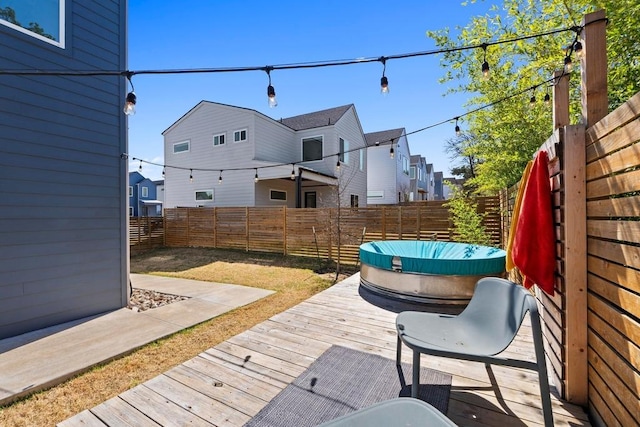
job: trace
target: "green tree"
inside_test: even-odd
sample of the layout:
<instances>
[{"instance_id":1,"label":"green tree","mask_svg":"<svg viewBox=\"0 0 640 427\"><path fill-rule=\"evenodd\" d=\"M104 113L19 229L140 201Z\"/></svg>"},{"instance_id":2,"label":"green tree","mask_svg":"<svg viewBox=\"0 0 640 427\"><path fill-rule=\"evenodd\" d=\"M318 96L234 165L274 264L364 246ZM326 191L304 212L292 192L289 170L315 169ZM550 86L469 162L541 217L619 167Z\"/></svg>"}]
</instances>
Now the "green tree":
<instances>
[{"instance_id":1,"label":"green tree","mask_svg":"<svg viewBox=\"0 0 640 427\"><path fill-rule=\"evenodd\" d=\"M462 156L474 156L479 162L470 184L483 193L493 193L518 181L527 162L540 145L548 138L552 130L551 107L541 102L551 90L547 82L556 70L563 69L565 54L577 35L574 31L560 33L476 49L451 52L443 55L441 64L447 70L440 82L457 83L449 92L463 92L471 95L465 106L472 113L461 118L461 125L474 140L463 147ZM503 0L501 7L493 6L487 15L474 17L453 39L448 29L426 33L442 48L466 45L475 45L542 33L560 28L578 27L584 14L605 8L609 21L607 29L610 109L614 109L640 90L640 16L637 0ZM578 85L571 84L571 115L573 123L579 120L580 97ZM481 66L485 58L490 66L489 79L483 79ZM527 92L521 96L507 97L522 91ZM538 101L529 106L531 96ZM577 83L577 72L570 78ZM526 88L541 86L530 92ZM488 105L492 107L478 109Z\"/></svg>"},{"instance_id":2,"label":"green tree","mask_svg":"<svg viewBox=\"0 0 640 427\"><path fill-rule=\"evenodd\" d=\"M453 240L459 242L482 245L491 245L491 240L483 224L484 215L479 213L477 209L477 203L463 190L454 185L449 183L448 185L452 188L452 196L444 206L448 207L450 212L453 224Z\"/></svg>"}]
</instances>

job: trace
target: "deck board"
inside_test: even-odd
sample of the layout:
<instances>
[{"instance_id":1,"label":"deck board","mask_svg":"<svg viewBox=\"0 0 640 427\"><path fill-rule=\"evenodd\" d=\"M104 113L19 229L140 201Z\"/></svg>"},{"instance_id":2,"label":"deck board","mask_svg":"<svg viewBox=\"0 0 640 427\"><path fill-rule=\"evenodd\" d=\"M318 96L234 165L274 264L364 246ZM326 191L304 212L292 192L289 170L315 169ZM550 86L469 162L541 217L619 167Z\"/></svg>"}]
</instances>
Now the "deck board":
<instances>
[{"instance_id":1,"label":"deck board","mask_svg":"<svg viewBox=\"0 0 640 427\"><path fill-rule=\"evenodd\" d=\"M396 342L395 325L396 313L374 306L358 295L358 277L354 276L284 312L202 353L198 356L167 372L61 424L66 427L89 422L93 425L121 425L116 420L141 414L162 425L206 425L241 426L255 414L332 345L340 345L394 359ZM422 355L422 365L452 374L452 386L448 416L459 425L481 427L510 425L519 426L543 426L537 374L531 371L493 365L489 371L484 364ZM588 418L583 409L551 396L556 426L589 426ZM533 360L533 351L529 326L526 323L504 356ZM411 350L403 347L403 361L411 364ZM452 308L443 308L443 312L451 312Z\"/></svg>"}]
</instances>

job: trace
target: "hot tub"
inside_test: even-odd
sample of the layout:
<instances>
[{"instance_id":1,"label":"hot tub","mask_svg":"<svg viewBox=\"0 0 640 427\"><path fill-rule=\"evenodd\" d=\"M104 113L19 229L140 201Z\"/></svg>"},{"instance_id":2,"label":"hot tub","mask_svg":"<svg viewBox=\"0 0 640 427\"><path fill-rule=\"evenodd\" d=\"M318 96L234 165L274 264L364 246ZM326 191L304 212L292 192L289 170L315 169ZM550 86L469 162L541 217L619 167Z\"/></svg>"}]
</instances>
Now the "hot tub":
<instances>
[{"instance_id":1,"label":"hot tub","mask_svg":"<svg viewBox=\"0 0 640 427\"><path fill-rule=\"evenodd\" d=\"M488 276L500 276L504 275L506 251L492 247L452 242L432 241L393 240L368 242L360 246L361 274L361 285L370 290L387 295L422 302L452 304L466 304L470 300L476 283L480 278Z\"/></svg>"}]
</instances>

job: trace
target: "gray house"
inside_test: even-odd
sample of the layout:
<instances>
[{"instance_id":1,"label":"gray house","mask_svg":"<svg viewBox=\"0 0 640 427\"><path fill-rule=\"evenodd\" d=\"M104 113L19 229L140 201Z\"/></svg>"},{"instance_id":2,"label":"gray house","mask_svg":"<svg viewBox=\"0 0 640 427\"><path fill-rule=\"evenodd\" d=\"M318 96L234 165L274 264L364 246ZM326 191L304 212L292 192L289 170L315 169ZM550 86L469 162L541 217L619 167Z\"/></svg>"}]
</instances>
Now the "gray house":
<instances>
[{"instance_id":1,"label":"gray house","mask_svg":"<svg viewBox=\"0 0 640 427\"><path fill-rule=\"evenodd\" d=\"M321 207L337 206L338 198L341 206L366 206L366 143L354 105L347 105L284 119L276 120L250 109L206 101L202 101L163 132L165 159L164 207L254 206Z\"/></svg>"},{"instance_id":2,"label":"gray house","mask_svg":"<svg viewBox=\"0 0 640 427\"><path fill-rule=\"evenodd\" d=\"M417 201L428 200L429 192L427 169L426 159L420 155L411 155L410 160L410 193L409 197L410 201Z\"/></svg>"},{"instance_id":3,"label":"gray house","mask_svg":"<svg viewBox=\"0 0 640 427\"><path fill-rule=\"evenodd\" d=\"M127 151L125 117L122 112L123 99L126 92L125 79L119 75L105 76L17 75L9 73L0 75L0 283L0 339L125 306L127 302L128 267L127 210L127 161L120 156ZM0 70L54 70L60 72L71 70L126 70L126 1L90 2L75 0L37 2L2 2L0 9Z\"/></svg>"},{"instance_id":4,"label":"gray house","mask_svg":"<svg viewBox=\"0 0 640 427\"><path fill-rule=\"evenodd\" d=\"M410 193L410 151L404 128L368 133L365 136L367 144L367 155L370 170L375 171L367 176L367 203L372 205L383 204L394 204L409 201Z\"/></svg>"}]
</instances>

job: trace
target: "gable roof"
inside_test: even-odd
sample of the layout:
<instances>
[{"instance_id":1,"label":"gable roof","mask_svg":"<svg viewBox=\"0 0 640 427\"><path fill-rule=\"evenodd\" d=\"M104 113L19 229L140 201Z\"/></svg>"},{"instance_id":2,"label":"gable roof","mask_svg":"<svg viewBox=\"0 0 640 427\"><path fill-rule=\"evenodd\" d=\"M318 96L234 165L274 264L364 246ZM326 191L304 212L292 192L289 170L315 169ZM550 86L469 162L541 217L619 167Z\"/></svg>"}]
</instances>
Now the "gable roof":
<instances>
[{"instance_id":1,"label":"gable roof","mask_svg":"<svg viewBox=\"0 0 640 427\"><path fill-rule=\"evenodd\" d=\"M392 139L395 140L401 137L405 133L404 128L397 128L399 129L394 129L375 132L365 134L365 138L367 146L375 146L377 143L390 142Z\"/></svg>"},{"instance_id":2,"label":"gable roof","mask_svg":"<svg viewBox=\"0 0 640 427\"><path fill-rule=\"evenodd\" d=\"M352 104L342 106L305 114L281 119L279 122L290 128L297 131L333 125L354 105Z\"/></svg>"}]
</instances>

